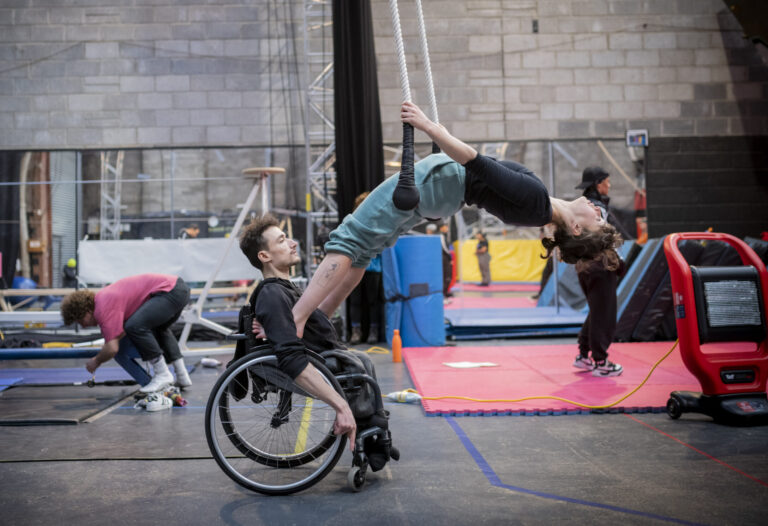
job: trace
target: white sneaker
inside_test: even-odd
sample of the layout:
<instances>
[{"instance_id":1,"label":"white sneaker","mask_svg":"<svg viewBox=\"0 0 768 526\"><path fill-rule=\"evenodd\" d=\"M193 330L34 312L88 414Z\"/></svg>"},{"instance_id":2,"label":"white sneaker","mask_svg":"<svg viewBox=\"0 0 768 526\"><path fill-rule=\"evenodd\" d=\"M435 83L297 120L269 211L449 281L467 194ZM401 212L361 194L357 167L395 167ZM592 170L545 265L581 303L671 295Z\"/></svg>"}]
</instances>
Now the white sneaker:
<instances>
[{"instance_id":1,"label":"white sneaker","mask_svg":"<svg viewBox=\"0 0 768 526\"><path fill-rule=\"evenodd\" d=\"M577 368L589 371L593 371L595 364L592 359L588 357L584 357L578 354L574 361L573 366Z\"/></svg>"},{"instance_id":2,"label":"white sneaker","mask_svg":"<svg viewBox=\"0 0 768 526\"><path fill-rule=\"evenodd\" d=\"M166 409L170 409L173 405L172 400L160 393L150 393L146 398L146 411L151 412L160 411Z\"/></svg>"},{"instance_id":3,"label":"white sneaker","mask_svg":"<svg viewBox=\"0 0 768 526\"><path fill-rule=\"evenodd\" d=\"M143 393L150 393L163 390L166 387L173 384L174 378L170 372L167 365L161 356L157 361L153 363L154 376L148 384L140 388L139 391Z\"/></svg>"},{"instance_id":4,"label":"white sneaker","mask_svg":"<svg viewBox=\"0 0 768 526\"><path fill-rule=\"evenodd\" d=\"M184 358L180 358L172 362L176 376L176 381L175 385L181 388L186 388L192 385L192 383L184 362Z\"/></svg>"},{"instance_id":5,"label":"white sneaker","mask_svg":"<svg viewBox=\"0 0 768 526\"><path fill-rule=\"evenodd\" d=\"M606 360L602 362L596 362L595 367L592 372L593 376L600 377L609 377L621 375L623 371L623 369L621 365Z\"/></svg>"}]
</instances>

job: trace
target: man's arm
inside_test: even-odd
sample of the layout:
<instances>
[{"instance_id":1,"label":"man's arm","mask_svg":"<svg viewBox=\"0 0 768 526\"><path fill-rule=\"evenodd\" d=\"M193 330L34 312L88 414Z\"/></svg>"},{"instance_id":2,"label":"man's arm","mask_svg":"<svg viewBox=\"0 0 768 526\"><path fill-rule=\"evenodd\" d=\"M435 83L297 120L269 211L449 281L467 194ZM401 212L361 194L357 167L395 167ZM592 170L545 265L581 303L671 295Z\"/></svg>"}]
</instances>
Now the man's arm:
<instances>
[{"instance_id":1,"label":"man's arm","mask_svg":"<svg viewBox=\"0 0 768 526\"><path fill-rule=\"evenodd\" d=\"M334 390L332 386L327 383L316 368L310 362L303 371L295 378L295 382L306 391L311 394L330 405L336 412L336 419L334 425L334 435L347 434L350 444L350 450L354 451L354 447L356 434L356 424L354 416L346 400Z\"/></svg>"},{"instance_id":2,"label":"man's arm","mask_svg":"<svg viewBox=\"0 0 768 526\"><path fill-rule=\"evenodd\" d=\"M94 374L96 369L101 365L113 358L119 352L119 341L122 335L105 343L97 354L86 362L86 369L92 374Z\"/></svg>"},{"instance_id":3,"label":"man's arm","mask_svg":"<svg viewBox=\"0 0 768 526\"><path fill-rule=\"evenodd\" d=\"M274 344L276 352L305 352L304 344L297 336L293 317L291 301L286 293L275 286L263 288L256 301L255 308L255 317L262 326L267 338ZM310 393L331 406L336 412L336 420L334 424L334 434L347 434L350 439L350 448L354 451L354 441L356 434L356 427L355 420L347 401L325 382L315 367L309 362L295 378L296 383Z\"/></svg>"}]
</instances>

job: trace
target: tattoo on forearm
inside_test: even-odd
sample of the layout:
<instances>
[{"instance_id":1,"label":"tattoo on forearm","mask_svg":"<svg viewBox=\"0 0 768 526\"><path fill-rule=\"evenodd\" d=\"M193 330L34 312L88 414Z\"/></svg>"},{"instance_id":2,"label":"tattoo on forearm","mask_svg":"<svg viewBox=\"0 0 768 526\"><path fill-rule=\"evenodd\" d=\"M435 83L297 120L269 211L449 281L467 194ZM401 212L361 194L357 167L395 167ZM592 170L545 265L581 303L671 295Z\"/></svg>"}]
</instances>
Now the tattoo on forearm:
<instances>
[{"instance_id":1,"label":"tattoo on forearm","mask_svg":"<svg viewBox=\"0 0 768 526\"><path fill-rule=\"evenodd\" d=\"M320 278L320 285L325 286L329 284L339 267L339 263L331 263L330 268L324 272L324 273Z\"/></svg>"}]
</instances>

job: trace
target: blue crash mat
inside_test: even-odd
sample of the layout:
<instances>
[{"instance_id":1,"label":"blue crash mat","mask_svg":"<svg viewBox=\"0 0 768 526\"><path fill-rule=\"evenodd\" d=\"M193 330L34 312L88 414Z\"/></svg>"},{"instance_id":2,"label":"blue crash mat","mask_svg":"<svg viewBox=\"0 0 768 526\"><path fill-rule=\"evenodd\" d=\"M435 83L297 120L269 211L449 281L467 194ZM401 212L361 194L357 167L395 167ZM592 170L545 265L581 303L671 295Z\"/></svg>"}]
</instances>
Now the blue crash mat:
<instances>
[{"instance_id":1,"label":"blue crash mat","mask_svg":"<svg viewBox=\"0 0 768 526\"><path fill-rule=\"evenodd\" d=\"M446 329L447 334L455 339L485 339L505 337L522 337L556 335L570 335L577 334L586 317L586 313L579 312L561 306L559 313L555 307L533 307L531 308L492 309L467 309L445 310L445 316L447 324Z\"/></svg>"}]
</instances>

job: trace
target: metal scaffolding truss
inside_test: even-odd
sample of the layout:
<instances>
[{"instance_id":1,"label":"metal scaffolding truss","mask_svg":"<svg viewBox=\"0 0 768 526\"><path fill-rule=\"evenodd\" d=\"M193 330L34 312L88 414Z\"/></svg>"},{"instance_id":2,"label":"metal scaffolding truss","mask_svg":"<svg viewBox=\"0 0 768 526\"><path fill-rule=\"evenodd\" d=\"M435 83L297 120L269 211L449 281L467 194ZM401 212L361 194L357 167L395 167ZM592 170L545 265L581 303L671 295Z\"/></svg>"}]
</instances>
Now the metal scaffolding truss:
<instances>
[{"instance_id":1,"label":"metal scaffolding truss","mask_svg":"<svg viewBox=\"0 0 768 526\"><path fill-rule=\"evenodd\" d=\"M338 223L338 211L336 201L336 181L335 162L336 158L335 127L333 115L333 67L332 8L330 0L304 0L304 64L306 88L305 95L304 128L307 172L306 185L307 237L306 244L313 249L307 251L307 269L314 269L323 247L315 245L313 230Z\"/></svg>"},{"instance_id":2,"label":"metal scaffolding truss","mask_svg":"<svg viewBox=\"0 0 768 526\"><path fill-rule=\"evenodd\" d=\"M100 240L115 240L120 239L121 225L121 196L122 176L124 151L103 151L101 155L101 181Z\"/></svg>"}]
</instances>

